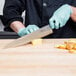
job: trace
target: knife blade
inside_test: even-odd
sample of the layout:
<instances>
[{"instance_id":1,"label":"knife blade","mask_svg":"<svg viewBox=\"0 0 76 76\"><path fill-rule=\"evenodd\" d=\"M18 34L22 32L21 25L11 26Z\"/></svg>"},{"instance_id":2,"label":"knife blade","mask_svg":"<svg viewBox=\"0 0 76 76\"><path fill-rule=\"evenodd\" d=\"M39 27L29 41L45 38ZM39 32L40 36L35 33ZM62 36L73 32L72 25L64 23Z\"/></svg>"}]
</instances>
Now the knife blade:
<instances>
[{"instance_id":1,"label":"knife blade","mask_svg":"<svg viewBox=\"0 0 76 76\"><path fill-rule=\"evenodd\" d=\"M43 27L36 31L24 36L17 39L7 44L4 48L11 48L15 47L26 44L30 42L34 39L36 39L41 38L53 33L53 32L49 25L47 25Z\"/></svg>"}]
</instances>

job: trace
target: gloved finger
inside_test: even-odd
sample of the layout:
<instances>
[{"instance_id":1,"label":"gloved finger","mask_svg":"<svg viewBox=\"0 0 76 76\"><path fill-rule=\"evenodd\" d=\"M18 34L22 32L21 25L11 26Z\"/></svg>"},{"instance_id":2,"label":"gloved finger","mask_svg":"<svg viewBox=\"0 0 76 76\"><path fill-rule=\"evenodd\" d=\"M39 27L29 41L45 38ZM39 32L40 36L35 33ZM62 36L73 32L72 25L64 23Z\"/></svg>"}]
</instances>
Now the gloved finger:
<instances>
[{"instance_id":1,"label":"gloved finger","mask_svg":"<svg viewBox=\"0 0 76 76\"><path fill-rule=\"evenodd\" d=\"M29 34L30 33L28 28L26 28L26 34Z\"/></svg>"},{"instance_id":2,"label":"gloved finger","mask_svg":"<svg viewBox=\"0 0 76 76\"><path fill-rule=\"evenodd\" d=\"M35 31L39 29L39 28L40 27L36 27L32 29Z\"/></svg>"},{"instance_id":3,"label":"gloved finger","mask_svg":"<svg viewBox=\"0 0 76 76\"><path fill-rule=\"evenodd\" d=\"M64 25L60 19L60 28Z\"/></svg>"},{"instance_id":4,"label":"gloved finger","mask_svg":"<svg viewBox=\"0 0 76 76\"><path fill-rule=\"evenodd\" d=\"M39 29L39 27L35 25L33 25L34 30L35 29Z\"/></svg>"},{"instance_id":5,"label":"gloved finger","mask_svg":"<svg viewBox=\"0 0 76 76\"><path fill-rule=\"evenodd\" d=\"M55 28L54 25L54 23L55 19L53 18L52 17L49 21L50 26L53 30Z\"/></svg>"},{"instance_id":6,"label":"gloved finger","mask_svg":"<svg viewBox=\"0 0 76 76\"><path fill-rule=\"evenodd\" d=\"M30 34L31 33L35 31L31 28L28 30Z\"/></svg>"},{"instance_id":7,"label":"gloved finger","mask_svg":"<svg viewBox=\"0 0 76 76\"><path fill-rule=\"evenodd\" d=\"M23 35L27 35L27 32L25 31L23 31Z\"/></svg>"},{"instance_id":8,"label":"gloved finger","mask_svg":"<svg viewBox=\"0 0 76 76\"><path fill-rule=\"evenodd\" d=\"M54 24L55 28L55 29L59 29L60 25L60 23L58 19L56 17L55 22L55 26Z\"/></svg>"},{"instance_id":9,"label":"gloved finger","mask_svg":"<svg viewBox=\"0 0 76 76\"><path fill-rule=\"evenodd\" d=\"M34 31L38 30L40 28L38 26L34 25L33 24L31 29Z\"/></svg>"},{"instance_id":10,"label":"gloved finger","mask_svg":"<svg viewBox=\"0 0 76 76\"><path fill-rule=\"evenodd\" d=\"M28 32L27 30L27 34L30 34L29 30Z\"/></svg>"},{"instance_id":11,"label":"gloved finger","mask_svg":"<svg viewBox=\"0 0 76 76\"><path fill-rule=\"evenodd\" d=\"M19 36L23 36L27 34L26 32L26 28L23 28L19 30L18 33Z\"/></svg>"},{"instance_id":12,"label":"gloved finger","mask_svg":"<svg viewBox=\"0 0 76 76\"><path fill-rule=\"evenodd\" d=\"M29 29L30 34L31 33L39 29L40 28L35 27L37 28L33 28Z\"/></svg>"},{"instance_id":13,"label":"gloved finger","mask_svg":"<svg viewBox=\"0 0 76 76\"><path fill-rule=\"evenodd\" d=\"M32 29L30 24L26 29L27 34L30 34L32 30L29 29Z\"/></svg>"}]
</instances>

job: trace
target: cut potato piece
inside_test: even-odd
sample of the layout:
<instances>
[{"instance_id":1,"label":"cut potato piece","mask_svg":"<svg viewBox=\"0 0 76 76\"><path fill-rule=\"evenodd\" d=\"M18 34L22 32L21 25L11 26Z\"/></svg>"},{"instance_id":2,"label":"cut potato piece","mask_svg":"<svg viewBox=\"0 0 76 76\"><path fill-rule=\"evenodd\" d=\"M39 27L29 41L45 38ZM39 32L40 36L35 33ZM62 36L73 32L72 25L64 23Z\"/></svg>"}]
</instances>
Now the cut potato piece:
<instances>
[{"instance_id":1,"label":"cut potato piece","mask_svg":"<svg viewBox=\"0 0 76 76\"><path fill-rule=\"evenodd\" d=\"M74 49L70 50L69 49L69 53L76 53L76 50L72 50Z\"/></svg>"},{"instance_id":2,"label":"cut potato piece","mask_svg":"<svg viewBox=\"0 0 76 76\"><path fill-rule=\"evenodd\" d=\"M66 45L62 44L64 45L58 45L55 47L62 49L66 49Z\"/></svg>"},{"instance_id":3,"label":"cut potato piece","mask_svg":"<svg viewBox=\"0 0 76 76\"><path fill-rule=\"evenodd\" d=\"M57 45L57 48L61 49L65 49L68 50L69 53L76 53L76 39L72 40L74 39L66 41L65 41L63 45Z\"/></svg>"},{"instance_id":4,"label":"cut potato piece","mask_svg":"<svg viewBox=\"0 0 76 76\"><path fill-rule=\"evenodd\" d=\"M34 39L36 40L32 40L32 45L37 45L42 44L42 39Z\"/></svg>"},{"instance_id":5,"label":"cut potato piece","mask_svg":"<svg viewBox=\"0 0 76 76\"><path fill-rule=\"evenodd\" d=\"M74 49L76 50L76 43L73 48Z\"/></svg>"}]
</instances>

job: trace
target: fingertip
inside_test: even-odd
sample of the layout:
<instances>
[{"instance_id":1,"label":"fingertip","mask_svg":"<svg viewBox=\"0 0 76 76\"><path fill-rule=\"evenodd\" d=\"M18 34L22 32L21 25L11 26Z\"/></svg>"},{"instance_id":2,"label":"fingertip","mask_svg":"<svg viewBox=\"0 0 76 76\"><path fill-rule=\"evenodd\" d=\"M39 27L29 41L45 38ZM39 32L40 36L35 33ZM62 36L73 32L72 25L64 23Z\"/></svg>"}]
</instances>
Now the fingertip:
<instances>
[{"instance_id":1,"label":"fingertip","mask_svg":"<svg viewBox=\"0 0 76 76\"><path fill-rule=\"evenodd\" d=\"M56 29L59 29L60 25L59 27L59 23L60 22L56 21L55 26Z\"/></svg>"},{"instance_id":2,"label":"fingertip","mask_svg":"<svg viewBox=\"0 0 76 76\"><path fill-rule=\"evenodd\" d=\"M54 26L53 19L50 19L49 22L50 28L54 29Z\"/></svg>"},{"instance_id":3,"label":"fingertip","mask_svg":"<svg viewBox=\"0 0 76 76\"><path fill-rule=\"evenodd\" d=\"M34 30L35 29L29 29L29 31L31 34Z\"/></svg>"}]
</instances>

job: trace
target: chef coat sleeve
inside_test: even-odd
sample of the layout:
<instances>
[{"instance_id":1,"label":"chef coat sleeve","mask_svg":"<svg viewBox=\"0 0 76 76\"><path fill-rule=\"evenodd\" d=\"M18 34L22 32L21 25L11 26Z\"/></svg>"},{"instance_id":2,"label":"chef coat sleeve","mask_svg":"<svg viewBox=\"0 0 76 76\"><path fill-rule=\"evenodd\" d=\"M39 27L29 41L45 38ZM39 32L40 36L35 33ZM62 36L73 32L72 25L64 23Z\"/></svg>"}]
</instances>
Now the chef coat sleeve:
<instances>
[{"instance_id":1,"label":"chef coat sleeve","mask_svg":"<svg viewBox=\"0 0 76 76\"><path fill-rule=\"evenodd\" d=\"M3 21L6 26L8 26L14 21L19 21L23 22L23 18L21 17L22 13L25 9L25 0L5 0L5 3L3 11L3 18L4 20Z\"/></svg>"},{"instance_id":2,"label":"chef coat sleeve","mask_svg":"<svg viewBox=\"0 0 76 76\"><path fill-rule=\"evenodd\" d=\"M72 6L76 7L76 0L72 0Z\"/></svg>"}]
</instances>

